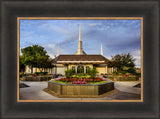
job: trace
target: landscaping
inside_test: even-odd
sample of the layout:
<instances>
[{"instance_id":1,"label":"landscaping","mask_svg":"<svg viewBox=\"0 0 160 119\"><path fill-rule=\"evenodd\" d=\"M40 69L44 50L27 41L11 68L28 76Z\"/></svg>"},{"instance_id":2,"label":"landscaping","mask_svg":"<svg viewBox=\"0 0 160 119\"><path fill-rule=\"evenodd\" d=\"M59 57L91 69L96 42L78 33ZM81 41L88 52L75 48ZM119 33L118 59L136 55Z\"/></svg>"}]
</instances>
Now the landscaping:
<instances>
[{"instance_id":1,"label":"landscaping","mask_svg":"<svg viewBox=\"0 0 160 119\"><path fill-rule=\"evenodd\" d=\"M109 79L113 81L135 81L139 80L139 77L138 77L134 75L130 75L132 76L128 75L115 75L117 76L113 75L109 75L108 78Z\"/></svg>"},{"instance_id":2,"label":"landscaping","mask_svg":"<svg viewBox=\"0 0 160 119\"><path fill-rule=\"evenodd\" d=\"M71 70L67 70L65 73L65 76L67 77L63 78L62 78L54 80L52 81L55 82L65 84L99 84L108 82L106 80L99 77L96 77L96 70L94 69L89 69L88 73L86 74L82 73L78 73L76 74L74 70L70 69Z\"/></svg>"},{"instance_id":3,"label":"landscaping","mask_svg":"<svg viewBox=\"0 0 160 119\"><path fill-rule=\"evenodd\" d=\"M139 76L133 74L126 72L128 73L122 73L114 72L113 74L105 75L102 76L105 78L107 78L113 81L135 81L139 80Z\"/></svg>"},{"instance_id":4,"label":"landscaping","mask_svg":"<svg viewBox=\"0 0 160 119\"><path fill-rule=\"evenodd\" d=\"M99 84L94 83L92 84L75 84L67 83L69 84L62 83L51 81L49 81L48 84L48 89L52 91L58 95L59 96L66 96L66 97L70 96L83 97L98 96L110 91L114 90L114 82L112 82L110 81Z\"/></svg>"},{"instance_id":5,"label":"landscaping","mask_svg":"<svg viewBox=\"0 0 160 119\"><path fill-rule=\"evenodd\" d=\"M48 81L52 79L53 77L54 79L54 75L52 74L48 74L48 72L36 72L33 74L21 74L20 77L22 77L22 80L27 81Z\"/></svg>"},{"instance_id":6,"label":"landscaping","mask_svg":"<svg viewBox=\"0 0 160 119\"><path fill-rule=\"evenodd\" d=\"M92 79L80 78L62 78L54 80L52 81L55 82L65 84L99 84L107 82L106 80L98 77L94 78L96 79Z\"/></svg>"},{"instance_id":7,"label":"landscaping","mask_svg":"<svg viewBox=\"0 0 160 119\"><path fill-rule=\"evenodd\" d=\"M108 81L105 80L105 79L98 77L96 77L96 73L97 73L96 69L89 69L87 72L87 74L81 73L76 74L74 70L70 69L70 70L65 71L65 78L55 79L48 82L48 89L59 95L72 96L82 97L97 96L105 93L109 91L114 90L114 82Z\"/></svg>"}]
</instances>

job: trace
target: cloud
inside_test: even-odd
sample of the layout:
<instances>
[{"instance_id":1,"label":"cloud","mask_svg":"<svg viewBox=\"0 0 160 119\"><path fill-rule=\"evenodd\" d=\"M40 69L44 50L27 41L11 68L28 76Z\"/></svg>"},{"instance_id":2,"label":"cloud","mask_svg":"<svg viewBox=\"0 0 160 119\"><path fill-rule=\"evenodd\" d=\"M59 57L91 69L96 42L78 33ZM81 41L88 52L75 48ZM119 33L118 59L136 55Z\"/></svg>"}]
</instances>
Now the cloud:
<instances>
[{"instance_id":1,"label":"cloud","mask_svg":"<svg viewBox=\"0 0 160 119\"><path fill-rule=\"evenodd\" d=\"M138 54L139 49L140 50L141 46L141 42L140 37L141 33L140 26L141 25L139 20L26 20L21 22L20 29L20 47L23 48L27 46L37 44L43 46L47 50L48 54L54 57L57 53L58 46L58 42L59 42L60 48L60 54L74 54L76 51L78 46L79 30L79 24L81 24L82 35L83 47L84 51L88 54L100 54L100 48L101 42L103 45L103 51L104 55L108 58L110 58L110 56L113 56L118 53L129 53L127 52L133 53L133 54L136 59L136 64L139 65L140 63L140 58Z\"/></svg>"},{"instance_id":2,"label":"cloud","mask_svg":"<svg viewBox=\"0 0 160 119\"><path fill-rule=\"evenodd\" d=\"M93 26L102 25L100 23L89 23L89 26Z\"/></svg>"},{"instance_id":3,"label":"cloud","mask_svg":"<svg viewBox=\"0 0 160 119\"><path fill-rule=\"evenodd\" d=\"M135 62L136 66L141 66L141 50L135 50L131 52L131 55L136 59Z\"/></svg>"},{"instance_id":4,"label":"cloud","mask_svg":"<svg viewBox=\"0 0 160 119\"><path fill-rule=\"evenodd\" d=\"M71 33L69 31L63 28L61 28L57 26L53 25L55 26L51 26L47 27L48 31L52 31L50 32L54 31L64 35L69 35Z\"/></svg>"}]
</instances>

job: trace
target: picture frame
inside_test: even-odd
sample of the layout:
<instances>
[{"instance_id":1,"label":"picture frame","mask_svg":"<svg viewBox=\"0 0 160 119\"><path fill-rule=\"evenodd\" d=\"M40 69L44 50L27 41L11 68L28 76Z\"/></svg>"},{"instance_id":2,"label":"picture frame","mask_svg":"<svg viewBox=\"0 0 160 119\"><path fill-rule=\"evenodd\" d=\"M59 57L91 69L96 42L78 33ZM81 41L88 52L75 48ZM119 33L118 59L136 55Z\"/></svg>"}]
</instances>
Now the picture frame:
<instances>
[{"instance_id":1,"label":"picture frame","mask_svg":"<svg viewBox=\"0 0 160 119\"><path fill-rule=\"evenodd\" d=\"M17 62L21 62L19 60L20 54L19 56L20 50L20 45L22 41L22 39L20 42L20 36L23 35L20 30L21 29L20 26L20 21L27 20L60 20L93 20L139 20L140 24L140 43L139 45L141 46L140 55L141 53L140 59L141 65L142 63L140 70L142 76L140 82L142 86L141 87L139 92L140 94L139 99L112 99L108 100L96 99L97 100L89 99L85 99L77 100L76 98L72 99L67 99L63 100L59 99L48 100L44 99L38 100L40 99L20 99L21 95L20 94L20 86L19 69L19 65L21 64L17 63L17 96L17 102L50 102L83 102L143 102L143 44L143 17L17 17ZM113 91L116 92L116 89ZM92 95L89 96L93 97ZM51 94L53 93L51 92L50 92ZM83 96L82 96L80 97L85 97ZM115 83L114 85L116 85ZM76 97L78 97L77 95ZM87 97L89 97L88 95Z\"/></svg>"},{"instance_id":2,"label":"picture frame","mask_svg":"<svg viewBox=\"0 0 160 119\"><path fill-rule=\"evenodd\" d=\"M133 1L135 0L127 1L123 0L119 1L108 1L98 0L90 1L86 0L82 1L74 1L70 0L66 1L49 1L51 0L43 1L18 1L15 0L11 1L1 1L1 8L2 12L1 16L2 20L1 25L2 26L1 33L2 37L1 42L1 95L1 118L67 118L155 118L159 118L159 18L159 1L140 1ZM143 98L144 98L143 102L17 102L17 36L17 17L143 17L143 36L143 75L144 83L143 81L144 89Z\"/></svg>"}]
</instances>

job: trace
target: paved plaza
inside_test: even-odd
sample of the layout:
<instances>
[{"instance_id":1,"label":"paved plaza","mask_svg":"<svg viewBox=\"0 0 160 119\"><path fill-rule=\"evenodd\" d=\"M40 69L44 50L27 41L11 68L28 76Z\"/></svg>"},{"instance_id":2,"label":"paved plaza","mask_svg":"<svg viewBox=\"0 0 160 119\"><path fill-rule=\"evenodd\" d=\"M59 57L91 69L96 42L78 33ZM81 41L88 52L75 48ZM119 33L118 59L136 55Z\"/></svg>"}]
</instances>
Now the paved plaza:
<instances>
[{"instance_id":1,"label":"paved plaza","mask_svg":"<svg viewBox=\"0 0 160 119\"><path fill-rule=\"evenodd\" d=\"M140 81L130 82L115 82L115 87L116 91L114 91L106 96L105 97L97 98L59 98L52 95L42 90L46 88L47 88L48 84L49 83L45 81L41 82L25 81L20 81L21 86L20 87L20 100L140 100L141 94L141 88L135 87L134 86L140 83Z\"/></svg>"}]
</instances>

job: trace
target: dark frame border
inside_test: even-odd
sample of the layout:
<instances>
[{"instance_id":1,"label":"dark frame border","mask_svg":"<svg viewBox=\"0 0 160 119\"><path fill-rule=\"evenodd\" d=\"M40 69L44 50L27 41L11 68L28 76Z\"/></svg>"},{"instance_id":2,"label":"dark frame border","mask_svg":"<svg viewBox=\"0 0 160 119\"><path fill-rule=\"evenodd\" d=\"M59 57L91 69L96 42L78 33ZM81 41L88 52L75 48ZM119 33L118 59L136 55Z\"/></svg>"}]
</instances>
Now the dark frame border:
<instances>
[{"instance_id":1,"label":"dark frame border","mask_svg":"<svg viewBox=\"0 0 160 119\"><path fill-rule=\"evenodd\" d=\"M143 17L17 17L17 102L143 102ZM19 87L19 54L20 50L19 52L20 45L19 47L20 43L20 20L66 20L64 19L71 20L96 20L94 19L99 20L118 20L116 19L121 20L119 19L124 20L140 20L141 24L141 34L140 38L141 42L141 72L141 98L138 100L75 100L77 99L73 100L74 99L70 100L62 100L64 101L60 100L20 100Z\"/></svg>"},{"instance_id":2,"label":"dark frame border","mask_svg":"<svg viewBox=\"0 0 160 119\"><path fill-rule=\"evenodd\" d=\"M2 25L1 34L2 35L1 40L1 92L1 118L155 118L159 118L159 1L157 0L152 1L148 0L142 0L136 1L131 0L129 1L125 0L113 1L96 0L92 1L86 0L80 1L64 0L60 1L56 0L53 1L49 0L45 1L39 0L35 1L31 0L27 1L11 0L5 0L1 2L1 11L2 9L1 16L2 20L1 25ZM17 25L17 17L40 17L45 17L109 17L143 17L144 23L144 29L143 52L143 59L144 98L144 102L84 102L78 102L74 103L70 102L33 102L35 103L27 102L17 102L17 92L16 88L17 82L17 56Z\"/></svg>"}]
</instances>

